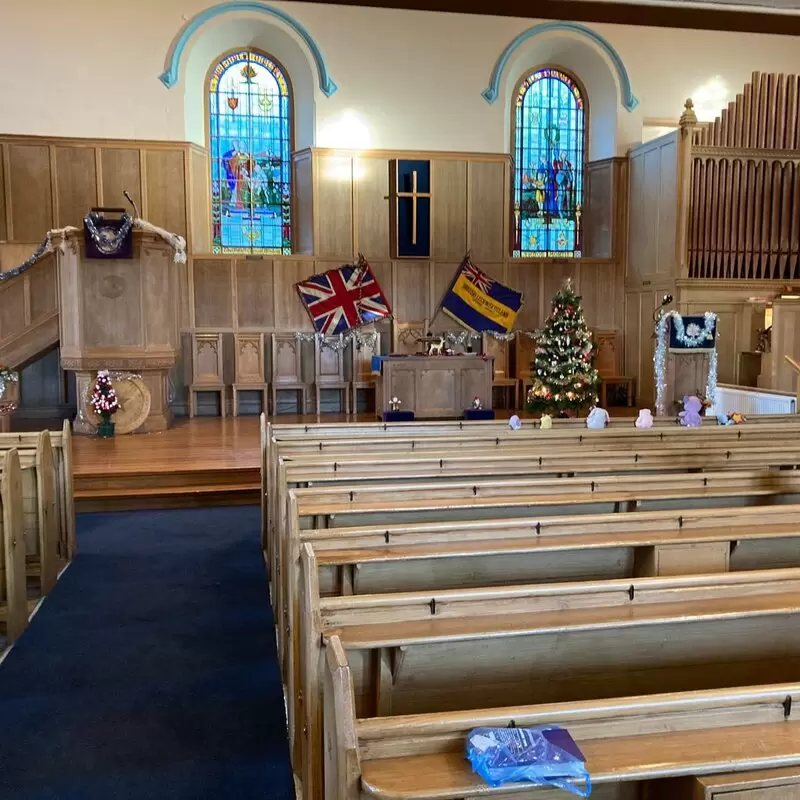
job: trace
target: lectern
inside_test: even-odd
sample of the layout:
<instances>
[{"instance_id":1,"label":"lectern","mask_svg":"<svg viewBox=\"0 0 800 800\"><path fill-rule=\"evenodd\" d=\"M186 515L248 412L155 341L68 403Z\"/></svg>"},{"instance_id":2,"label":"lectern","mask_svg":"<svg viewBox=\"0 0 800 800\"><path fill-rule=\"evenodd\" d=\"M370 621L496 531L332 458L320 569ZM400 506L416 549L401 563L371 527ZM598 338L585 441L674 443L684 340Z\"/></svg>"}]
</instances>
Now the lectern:
<instances>
[{"instance_id":1,"label":"lectern","mask_svg":"<svg viewBox=\"0 0 800 800\"><path fill-rule=\"evenodd\" d=\"M136 374L135 387L120 397L125 424L117 426L117 433L167 430L171 422L171 412L168 403L168 373L175 364L179 347L178 312L178 276L171 247L159 237L136 229L133 233L133 257L129 259L87 259L82 237L71 237L58 257L60 312L61 367L75 372L79 412L75 432L90 433L95 429L85 407L97 370L102 369Z\"/></svg>"}]
</instances>

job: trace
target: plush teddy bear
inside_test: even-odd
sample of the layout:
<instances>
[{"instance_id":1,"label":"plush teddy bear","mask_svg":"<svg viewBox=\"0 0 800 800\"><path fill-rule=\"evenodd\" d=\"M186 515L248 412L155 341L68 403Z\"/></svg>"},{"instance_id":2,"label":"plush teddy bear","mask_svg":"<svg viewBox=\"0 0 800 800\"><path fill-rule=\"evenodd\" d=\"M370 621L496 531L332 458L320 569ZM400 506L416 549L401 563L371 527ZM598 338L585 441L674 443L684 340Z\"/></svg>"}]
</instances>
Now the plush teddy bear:
<instances>
[{"instance_id":1,"label":"plush teddy bear","mask_svg":"<svg viewBox=\"0 0 800 800\"><path fill-rule=\"evenodd\" d=\"M639 414L635 422L635 427L641 429L649 429L653 427L654 420L650 409L640 409Z\"/></svg>"},{"instance_id":2,"label":"plush teddy bear","mask_svg":"<svg viewBox=\"0 0 800 800\"><path fill-rule=\"evenodd\" d=\"M594 429L604 429L609 423L609 415L606 410L598 407L593 407L588 416L586 422L587 428Z\"/></svg>"},{"instance_id":3,"label":"plush teddy bear","mask_svg":"<svg viewBox=\"0 0 800 800\"><path fill-rule=\"evenodd\" d=\"M547 430L552 429L552 420L551 416L547 414L542 414L540 422L540 428L543 430Z\"/></svg>"},{"instance_id":4,"label":"plush teddy bear","mask_svg":"<svg viewBox=\"0 0 800 800\"><path fill-rule=\"evenodd\" d=\"M702 402L697 396L684 396L684 410L679 413L679 421L682 426L689 427L698 427L702 425L702 419L700 412L703 406Z\"/></svg>"},{"instance_id":5,"label":"plush teddy bear","mask_svg":"<svg viewBox=\"0 0 800 800\"><path fill-rule=\"evenodd\" d=\"M511 430L520 430L522 427L522 423L518 415L513 415L509 420L508 425Z\"/></svg>"}]
</instances>

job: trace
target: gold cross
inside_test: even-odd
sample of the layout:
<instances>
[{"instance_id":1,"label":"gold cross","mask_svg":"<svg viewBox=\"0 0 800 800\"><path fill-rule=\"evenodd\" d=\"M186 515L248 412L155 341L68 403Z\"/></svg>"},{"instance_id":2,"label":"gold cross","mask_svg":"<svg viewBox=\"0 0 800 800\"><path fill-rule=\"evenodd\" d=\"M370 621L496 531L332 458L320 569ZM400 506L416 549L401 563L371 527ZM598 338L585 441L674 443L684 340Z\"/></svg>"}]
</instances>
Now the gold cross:
<instances>
[{"instance_id":1,"label":"gold cross","mask_svg":"<svg viewBox=\"0 0 800 800\"><path fill-rule=\"evenodd\" d=\"M412 245L417 245L417 203L419 198L431 198L430 192L426 193L422 193L418 192L418 185L417 170L412 171L412 192L397 192L397 198L411 198L412 202Z\"/></svg>"}]
</instances>

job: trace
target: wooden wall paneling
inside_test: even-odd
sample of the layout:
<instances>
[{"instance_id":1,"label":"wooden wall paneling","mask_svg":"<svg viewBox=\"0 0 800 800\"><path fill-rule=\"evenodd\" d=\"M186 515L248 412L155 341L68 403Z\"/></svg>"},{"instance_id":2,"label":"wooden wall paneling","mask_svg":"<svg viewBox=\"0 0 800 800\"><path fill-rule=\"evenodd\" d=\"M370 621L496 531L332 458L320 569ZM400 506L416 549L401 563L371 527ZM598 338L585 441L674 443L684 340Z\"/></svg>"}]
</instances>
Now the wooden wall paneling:
<instances>
[{"instance_id":1,"label":"wooden wall paneling","mask_svg":"<svg viewBox=\"0 0 800 800\"><path fill-rule=\"evenodd\" d=\"M649 257L653 240L647 237L646 222L648 215L645 205L645 158L647 151L640 151L631 154L629 164L629 201L630 207L628 233L628 276L634 280L639 280L649 274L652 268L652 261Z\"/></svg>"},{"instance_id":2,"label":"wooden wall paneling","mask_svg":"<svg viewBox=\"0 0 800 800\"><path fill-rule=\"evenodd\" d=\"M656 216L657 223L656 274L663 277L678 277L678 265L675 258L675 252L678 198L677 193L677 139L666 142L657 152L658 156L657 167L658 173L657 182L653 185L657 192L656 206L652 210Z\"/></svg>"},{"instance_id":3,"label":"wooden wall paneling","mask_svg":"<svg viewBox=\"0 0 800 800\"><path fill-rule=\"evenodd\" d=\"M10 204L13 223L13 236L16 241L40 242L48 230L54 227L53 198L51 182L50 151L47 145L32 145L16 143L8 143L9 172L7 179L10 186Z\"/></svg>"},{"instance_id":4,"label":"wooden wall paneling","mask_svg":"<svg viewBox=\"0 0 800 800\"><path fill-rule=\"evenodd\" d=\"M58 312L57 283L54 279L55 275L54 254L49 254L28 271L29 289L29 323L34 323Z\"/></svg>"},{"instance_id":5,"label":"wooden wall paneling","mask_svg":"<svg viewBox=\"0 0 800 800\"><path fill-rule=\"evenodd\" d=\"M137 204L142 215L146 213L143 202L141 166L140 152L136 149L101 146L100 151L101 175L100 185L101 189L101 204L107 206L120 206L127 205L122 191L126 189Z\"/></svg>"},{"instance_id":6,"label":"wooden wall paneling","mask_svg":"<svg viewBox=\"0 0 800 800\"><path fill-rule=\"evenodd\" d=\"M615 212L613 219L612 238L612 257L623 265L622 274L626 274L628 246L628 238L629 228L628 224L629 212L629 178L630 164L628 158L616 158L614 162L614 186L613 193Z\"/></svg>"},{"instance_id":7,"label":"wooden wall paneling","mask_svg":"<svg viewBox=\"0 0 800 800\"><path fill-rule=\"evenodd\" d=\"M26 305L27 280L14 280L6 283L2 295L2 302L0 302L0 343L22 332L26 325Z\"/></svg>"},{"instance_id":8,"label":"wooden wall paneling","mask_svg":"<svg viewBox=\"0 0 800 800\"><path fill-rule=\"evenodd\" d=\"M192 277L194 308L194 324L197 329L216 330L233 329L233 294L232 263L230 259L196 259L192 260Z\"/></svg>"},{"instance_id":9,"label":"wooden wall paneling","mask_svg":"<svg viewBox=\"0 0 800 800\"><path fill-rule=\"evenodd\" d=\"M392 258L390 237L389 158L355 158L353 163L354 189L356 195L355 210L355 250L364 254L367 259L388 259Z\"/></svg>"},{"instance_id":10,"label":"wooden wall paneling","mask_svg":"<svg viewBox=\"0 0 800 800\"><path fill-rule=\"evenodd\" d=\"M83 218L92 207L99 205L96 154L95 147L54 146L56 214L56 227L74 226L81 227Z\"/></svg>"},{"instance_id":11,"label":"wooden wall paneling","mask_svg":"<svg viewBox=\"0 0 800 800\"><path fill-rule=\"evenodd\" d=\"M573 287L577 293L581 293L579 262L574 261L565 263L548 263L543 265L543 293L544 319L550 314L551 302L555 294L563 288L567 278L571 278Z\"/></svg>"},{"instance_id":12,"label":"wooden wall paneling","mask_svg":"<svg viewBox=\"0 0 800 800\"><path fill-rule=\"evenodd\" d=\"M419 321L432 317L432 311L430 307L430 270L428 261L403 260L393 262L393 283L394 315L400 321Z\"/></svg>"},{"instance_id":13,"label":"wooden wall paneling","mask_svg":"<svg viewBox=\"0 0 800 800\"><path fill-rule=\"evenodd\" d=\"M586 322L590 328L609 331L620 331L624 329L624 278L621 266L613 262L593 263L583 260L579 262L580 274L579 282Z\"/></svg>"},{"instance_id":14,"label":"wooden wall paneling","mask_svg":"<svg viewBox=\"0 0 800 800\"><path fill-rule=\"evenodd\" d=\"M262 329L273 330L275 325L275 311L273 299L274 283L273 261L269 259L243 260L234 261L234 272L236 288L236 329Z\"/></svg>"},{"instance_id":15,"label":"wooden wall paneling","mask_svg":"<svg viewBox=\"0 0 800 800\"><path fill-rule=\"evenodd\" d=\"M527 259L515 259L508 262L507 277L507 285L514 289L523 293L524 299L523 305L517 317L515 328L526 330L534 330L540 328L543 322L541 307L542 297L541 298L542 273L543 269L547 269L550 265L544 265L537 260Z\"/></svg>"},{"instance_id":16,"label":"wooden wall paneling","mask_svg":"<svg viewBox=\"0 0 800 800\"><path fill-rule=\"evenodd\" d=\"M5 143L0 143L0 242L4 242L10 238L9 233L9 221L8 216L10 211L10 207L7 203L7 197L10 193L10 187L6 180L7 146Z\"/></svg>"},{"instance_id":17,"label":"wooden wall paneling","mask_svg":"<svg viewBox=\"0 0 800 800\"><path fill-rule=\"evenodd\" d=\"M583 255L587 257L600 258L611 258L613 254L613 245L612 234L615 211L614 196L614 162L611 158L601 161L588 163L586 167L586 191L584 195L583 221L584 225Z\"/></svg>"},{"instance_id":18,"label":"wooden wall paneling","mask_svg":"<svg viewBox=\"0 0 800 800\"><path fill-rule=\"evenodd\" d=\"M458 261L438 262L432 262L431 287L431 296L430 301L433 315L438 307L445 293L451 284L460 264L460 258ZM458 324L443 312L436 315L433 329L437 332L460 329ZM402 321L414 321L410 318Z\"/></svg>"},{"instance_id":19,"label":"wooden wall paneling","mask_svg":"<svg viewBox=\"0 0 800 800\"><path fill-rule=\"evenodd\" d=\"M389 304L390 308L394 309L393 280L393 267L392 262L388 260L382 261L378 260L374 261L367 256L375 278L382 290Z\"/></svg>"},{"instance_id":20,"label":"wooden wall paneling","mask_svg":"<svg viewBox=\"0 0 800 800\"><path fill-rule=\"evenodd\" d=\"M190 218L188 244L192 252L205 253L212 251L211 238L210 179L210 165L208 152L196 146L190 146L186 152L187 193Z\"/></svg>"},{"instance_id":21,"label":"wooden wall paneling","mask_svg":"<svg viewBox=\"0 0 800 800\"><path fill-rule=\"evenodd\" d=\"M293 177L294 181L293 192L293 228L294 250L297 254L309 255L313 254L315 242L314 233L314 207L313 174L312 170L313 158L311 150L305 150L293 155Z\"/></svg>"},{"instance_id":22,"label":"wooden wall paneling","mask_svg":"<svg viewBox=\"0 0 800 800\"><path fill-rule=\"evenodd\" d=\"M467 250L467 184L468 164L467 160L433 160L432 171L434 190L432 200L432 237L433 241L432 256L435 261L460 262Z\"/></svg>"},{"instance_id":23,"label":"wooden wall paneling","mask_svg":"<svg viewBox=\"0 0 800 800\"><path fill-rule=\"evenodd\" d=\"M144 187L146 198L146 218L153 224L186 237L187 233L187 218L186 177L183 148L173 150L163 149L147 149L143 150L144 174Z\"/></svg>"},{"instance_id":24,"label":"wooden wall paneling","mask_svg":"<svg viewBox=\"0 0 800 800\"><path fill-rule=\"evenodd\" d=\"M313 274L324 271L334 265L316 264L313 259L305 260L284 259L275 258L273 265L273 273L275 306L274 317L275 330L280 332L297 331L313 331L313 326L310 318L300 299L295 284Z\"/></svg>"},{"instance_id":25,"label":"wooden wall paneling","mask_svg":"<svg viewBox=\"0 0 800 800\"><path fill-rule=\"evenodd\" d=\"M349 260L354 255L353 172L353 156L323 153L314 153L314 180L315 254L320 257L334 257Z\"/></svg>"},{"instance_id":26,"label":"wooden wall paneling","mask_svg":"<svg viewBox=\"0 0 800 800\"><path fill-rule=\"evenodd\" d=\"M190 267L188 263L176 263L172 262L171 268L176 270L178 289L176 299L179 331L184 331L193 327L192 320L194 309L192 284L190 278Z\"/></svg>"},{"instance_id":27,"label":"wooden wall paneling","mask_svg":"<svg viewBox=\"0 0 800 800\"><path fill-rule=\"evenodd\" d=\"M504 261L507 256L508 236L503 224L506 215L505 207L509 201L506 182L507 174L506 163L499 161L487 161L469 160L468 165L468 204L467 245L476 264L481 267L484 263Z\"/></svg>"}]
</instances>

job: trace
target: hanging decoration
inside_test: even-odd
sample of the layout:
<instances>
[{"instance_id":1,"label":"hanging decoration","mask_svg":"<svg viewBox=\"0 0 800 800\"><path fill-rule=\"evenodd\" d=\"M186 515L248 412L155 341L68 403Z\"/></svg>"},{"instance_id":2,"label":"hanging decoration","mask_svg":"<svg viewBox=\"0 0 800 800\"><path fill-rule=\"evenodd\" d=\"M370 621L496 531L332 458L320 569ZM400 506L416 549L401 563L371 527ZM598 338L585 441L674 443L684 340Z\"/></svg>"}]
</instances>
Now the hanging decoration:
<instances>
[{"instance_id":1,"label":"hanging decoration","mask_svg":"<svg viewBox=\"0 0 800 800\"><path fill-rule=\"evenodd\" d=\"M337 352L341 352L352 342L357 350L361 350L365 348L375 351L378 346L378 333L373 331L365 333L356 330L352 330L334 337L327 337L320 333L315 333L295 332L295 336L298 341L303 341L307 342L318 341L321 345Z\"/></svg>"},{"instance_id":2,"label":"hanging decoration","mask_svg":"<svg viewBox=\"0 0 800 800\"><path fill-rule=\"evenodd\" d=\"M0 366L0 398L2 398L9 384L18 382L18 373L15 371L3 366Z\"/></svg>"},{"instance_id":3,"label":"hanging decoration","mask_svg":"<svg viewBox=\"0 0 800 800\"><path fill-rule=\"evenodd\" d=\"M186 247L186 240L178 234L173 233L154 225L146 220L136 217L133 221L134 228L149 233L156 235L166 242L173 250L174 254L173 259L174 263L180 263L182 264L187 262Z\"/></svg>"},{"instance_id":4,"label":"hanging decoration","mask_svg":"<svg viewBox=\"0 0 800 800\"><path fill-rule=\"evenodd\" d=\"M65 250L65 244L69 236L80 233L80 229L72 226L68 226L63 228L50 230L34 253L30 256L18 266L6 271L0 272L0 283L19 276L48 254L54 252L57 248L62 254ZM57 246L52 242L55 239L59 240Z\"/></svg>"},{"instance_id":5,"label":"hanging decoration","mask_svg":"<svg viewBox=\"0 0 800 800\"><path fill-rule=\"evenodd\" d=\"M680 349L685 351L709 352L709 369L705 394L705 398L710 405L714 405L717 385L718 363L718 354L715 342L718 322L717 314L713 312L704 312L702 328L697 322L686 325L681 314L674 310L661 315L656 324L656 345L654 357L655 382L656 386L656 413L660 416L665 415L666 361L668 349ZM668 337L671 319L674 323Z\"/></svg>"},{"instance_id":6,"label":"hanging decoration","mask_svg":"<svg viewBox=\"0 0 800 800\"><path fill-rule=\"evenodd\" d=\"M116 209L94 208L84 218L84 231L85 253L87 258L97 259L120 258L131 259L133 254L132 241L133 217L122 209ZM112 219L105 216L108 211L122 214L119 219Z\"/></svg>"}]
</instances>

